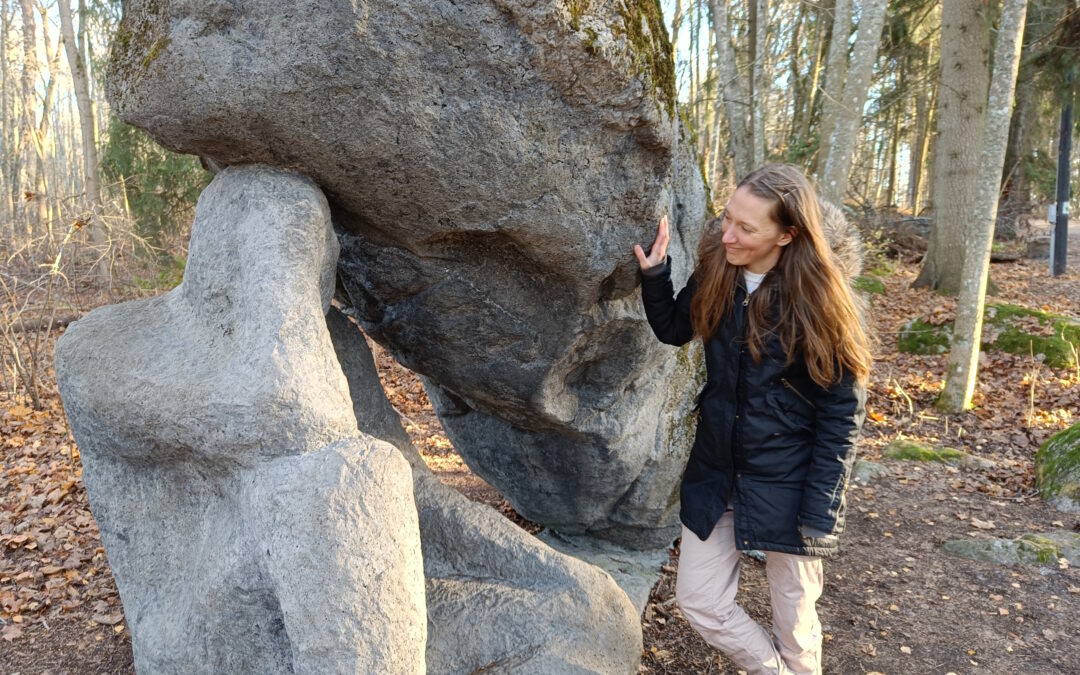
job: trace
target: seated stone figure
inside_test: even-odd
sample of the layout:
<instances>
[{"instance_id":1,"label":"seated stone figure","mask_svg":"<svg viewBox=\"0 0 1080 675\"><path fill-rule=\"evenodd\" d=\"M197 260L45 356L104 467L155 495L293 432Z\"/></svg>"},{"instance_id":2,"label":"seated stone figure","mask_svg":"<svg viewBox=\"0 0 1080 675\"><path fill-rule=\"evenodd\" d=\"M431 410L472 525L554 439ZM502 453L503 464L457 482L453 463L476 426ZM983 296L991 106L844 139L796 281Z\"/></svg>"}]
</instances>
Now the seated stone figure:
<instances>
[{"instance_id":1,"label":"seated stone figure","mask_svg":"<svg viewBox=\"0 0 1080 675\"><path fill-rule=\"evenodd\" d=\"M550 549L487 508L469 502L439 482L423 465L382 392L366 343L356 327L330 306L338 247L326 200L312 181L276 168L249 166L223 170L199 199L184 281L167 295L97 309L72 325L57 345L56 373L73 433L81 449L86 487L131 628L137 671L150 672L456 673L461 672L635 672L642 641L634 608L607 574Z\"/></svg>"}]
</instances>

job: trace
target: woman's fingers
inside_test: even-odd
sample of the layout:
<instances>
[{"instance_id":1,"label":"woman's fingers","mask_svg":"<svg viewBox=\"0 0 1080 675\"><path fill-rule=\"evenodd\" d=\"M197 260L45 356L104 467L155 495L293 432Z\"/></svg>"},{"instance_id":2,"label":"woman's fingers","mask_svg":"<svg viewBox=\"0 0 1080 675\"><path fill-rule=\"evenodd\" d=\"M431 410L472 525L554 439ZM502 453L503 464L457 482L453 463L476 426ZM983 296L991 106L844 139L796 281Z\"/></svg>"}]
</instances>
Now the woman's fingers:
<instances>
[{"instance_id":1,"label":"woman's fingers","mask_svg":"<svg viewBox=\"0 0 1080 675\"><path fill-rule=\"evenodd\" d=\"M651 266L647 257L646 257L642 248L638 243L633 246L635 255L638 260L641 269L643 270L647 269Z\"/></svg>"},{"instance_id":2,"label":"woman's fingers","mask_svg":"<svg viewBox=\"0 0 1080 675\"><path fill-rule=\"evenodd\" d=\"M669 240L669 233L667 216L665 215L660 218L657 237L652 249L651 254L656 257L656 263L664 262L666 259L666 251Z\"/></svg>"}]
</instances>

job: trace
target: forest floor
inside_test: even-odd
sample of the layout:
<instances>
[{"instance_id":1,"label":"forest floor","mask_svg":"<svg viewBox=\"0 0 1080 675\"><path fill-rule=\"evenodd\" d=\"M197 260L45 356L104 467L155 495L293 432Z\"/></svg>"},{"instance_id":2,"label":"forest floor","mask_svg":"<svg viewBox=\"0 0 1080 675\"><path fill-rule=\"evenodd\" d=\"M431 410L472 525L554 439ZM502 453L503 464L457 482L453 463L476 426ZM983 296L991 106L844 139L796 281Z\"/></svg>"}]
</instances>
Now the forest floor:
<instances>
[{"instance_id":1,"label":"forest floor","mask_svg":"<svg viewBox=\"0 0 1080 675\"><path fill-rule=\"evenodd\" d=\"M951 557L940 548L949 539L1004 537L1060 529L1080 531L1080 516L1053 511L1038 497L1033 478L1034 451L1050 435L1080 421L1080 370L1053 370L1032 357L989 352L983 356L975 410L959 415L943 416L932 405L942 385L946 357L898 353L895 340L902 325L914 317L937 323L952 317L955 302L928 291L910 289L917 268L899 265L883 278L886 293L874 296L871 315L880 343L869 391L869 415L858 450L860 457L885 464L888 474L850 487L848 524L840 557L825 562L826 590L818 606L825 632L825 673L1080 673L1080 570L1061 563L1044 566L992 564ZM43 409L34 411L26 400L0 396L0 673L134 673L129 631L81 480L78 450L69 434L58 395L48 386ZM417 377L376 348L376 358L389 398L407 419L408 430L427 461L442 478L472 499L489 503L533 533L539 528L519 518L497 492L469 471L443 433ZM738 671L694 634L673 601L677 547L643 614L644 647L642 673L734 673ZM1073 235L1069 274L1051 279L1045 262L1022 261L994 265L992 276L1000 291L995 299L1080 318L1080 239ZM955 448L994 461L993 469L974 469L882 459L881 448L896 438ZM768 626L769 602L763 564L745 557L738 600L754 618Z\"/></svg>"}]
</instances>

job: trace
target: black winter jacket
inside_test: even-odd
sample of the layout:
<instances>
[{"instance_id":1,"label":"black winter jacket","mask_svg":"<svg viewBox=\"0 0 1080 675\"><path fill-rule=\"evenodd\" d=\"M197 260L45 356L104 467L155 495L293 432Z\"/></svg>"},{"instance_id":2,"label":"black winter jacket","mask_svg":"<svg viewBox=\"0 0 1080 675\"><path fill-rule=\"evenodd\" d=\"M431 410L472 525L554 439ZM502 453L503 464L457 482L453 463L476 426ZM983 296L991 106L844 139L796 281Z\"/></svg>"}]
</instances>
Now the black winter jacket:
<instances>
[{"instance_id":1,"label":"black winter jacket","mask_svg":"<svg viewBox=\"0 0 1080 675\"><path fill-rule=\"evenodd\" d=\"M839 383L825 389L814 382L801 358L788 365L778 337L774 334L766 338L760 364L755 362L744 342L745 309L750 299L740 279L733 310L704 345L707 381L698 398L699 415L695 439L681 485L681 521L702 540L706 540L732 499L736 545L741 550L761 550L828 557L836 553L844 522L845 502L844 493L854 459L854 449L865 415L865 388L847 373ZM689 310L696 287L694 277L674 299L669 258L662 269L643 276L642 295L649 324L660 341L679 347L694 338ZM800 526L829 536L803 537ZM784 280L767 278L762 284Z\"/></svg>"}]
</instances>

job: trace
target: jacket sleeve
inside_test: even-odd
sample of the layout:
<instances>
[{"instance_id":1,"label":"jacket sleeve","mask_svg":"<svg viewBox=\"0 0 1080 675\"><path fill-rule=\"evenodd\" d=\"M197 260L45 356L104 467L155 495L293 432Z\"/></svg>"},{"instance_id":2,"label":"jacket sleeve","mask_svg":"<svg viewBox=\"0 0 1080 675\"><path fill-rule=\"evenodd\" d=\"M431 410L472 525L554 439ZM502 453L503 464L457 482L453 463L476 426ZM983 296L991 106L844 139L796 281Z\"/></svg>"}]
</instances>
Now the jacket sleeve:
<instances>
[{"instance_id":1,"label":"jacket sleeve","mask_svg":"<svg viewBox=\"0 0 1080 675\"><path fill-rule=\"evenodd\" d=\"M670 255L663 263L642 273L642 297L647 318L654 333L661 342L671 345L680 346L685 344L693 338L693 328L690 318L690 308L696 286L693 275L682 291L675 298L670 273Z\"/></svg>"},{"instance_id":2,"label":"jacket sleeve","mask_svg":"<svg viewBox=\"0 0 1080 675\"><path fill-rule=\"evenodd\" d=\"M816 437L812 452L810 468L805 481L800 514L800 525L830 534L842 527L842 499L855 458L855 447L865 416L866 389L849 373L845 373L840 382L827 388L818 388L815 404L817 409Z\"/></svg>"}]
</instances>

